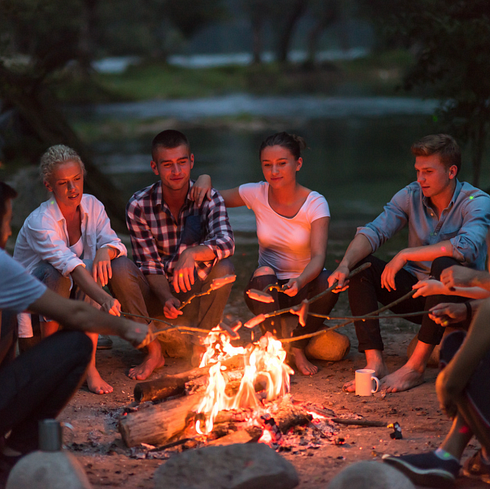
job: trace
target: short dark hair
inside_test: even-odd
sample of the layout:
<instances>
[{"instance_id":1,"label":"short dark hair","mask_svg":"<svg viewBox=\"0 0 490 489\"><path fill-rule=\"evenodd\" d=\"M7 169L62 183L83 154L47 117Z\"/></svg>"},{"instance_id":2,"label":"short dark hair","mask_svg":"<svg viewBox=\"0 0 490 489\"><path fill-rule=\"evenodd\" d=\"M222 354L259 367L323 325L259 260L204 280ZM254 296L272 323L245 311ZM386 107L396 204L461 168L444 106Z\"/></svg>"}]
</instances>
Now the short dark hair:
<instances>
[{"instance_id":1,"label":"short dark hair","mask_svg":"<svg viewBox=\"0 0 490 489\"><path fill-rule=\"evenodd\" d=\"M457 174L460 171L462 162L461 151L456 141L452 136L445 134L439 134L435 135L428 135L412 144L411 151L414 156L430 156L434 154L439 155L441 163L443 163L447 169L454 165L457 167Z\"/></svg>"},{"instance_id":2,"label":"short dark hair","mask_svg":"<svg viewBox=\"0 0 490 489\"><path fill-rule=\"evenodd\" d=\"M6 213L7 209L7 201L16 198L18 194L17 191L3 181L0 181L0 223L2 223Z\"/></svg>"},{"instance_id":3,"label":"short dark hair","mask_svg":"<svg viewBox=\"0 0 490 489\"><path fill-rule=\"evenodd\" d=\"M169 149L175 148L179 146L184 145L190 150L190 146L187 138L182 132L175 130L166 130L161 132L155 136L152 142L152 157L154 160L154 152L156 148L161 147Z\"/></svg>"},{"instance_id":4,"label":"short dark hair","mask_svg":"<svg viewBox=\"0 0 490 489\"><path fill-rule=\"evenodd\" d=\"M260 147L259 152L259 158L261 158L262 151L267 147L280 146L289 150L296 160L301 157L301 151L307 147L305 140L302 137L287 133L288 132L280 132L270 136L263 141Z\"/></svg>"}]
</instances>

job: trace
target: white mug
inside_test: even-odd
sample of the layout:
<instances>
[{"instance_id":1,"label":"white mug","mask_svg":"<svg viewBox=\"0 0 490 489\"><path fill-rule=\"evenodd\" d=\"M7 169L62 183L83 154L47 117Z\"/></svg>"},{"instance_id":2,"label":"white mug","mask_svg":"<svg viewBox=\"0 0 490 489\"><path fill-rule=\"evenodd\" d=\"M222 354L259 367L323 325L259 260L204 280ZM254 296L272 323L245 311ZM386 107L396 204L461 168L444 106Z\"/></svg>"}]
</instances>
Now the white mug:
<instances>
[{"instance_id":1,"label":"white mug","mask_svg":"<svg viewBox=\"0 0 490 489\"><path fill-rule=\"evenodd\" d=\"M375 371L371 369L360 369L355 371L355 394L359 396L370 396L374 393L378 391L379 387L379 379L374 375ZM372 386L375 382L375 387Z\"/></svg>"}]
</instances>

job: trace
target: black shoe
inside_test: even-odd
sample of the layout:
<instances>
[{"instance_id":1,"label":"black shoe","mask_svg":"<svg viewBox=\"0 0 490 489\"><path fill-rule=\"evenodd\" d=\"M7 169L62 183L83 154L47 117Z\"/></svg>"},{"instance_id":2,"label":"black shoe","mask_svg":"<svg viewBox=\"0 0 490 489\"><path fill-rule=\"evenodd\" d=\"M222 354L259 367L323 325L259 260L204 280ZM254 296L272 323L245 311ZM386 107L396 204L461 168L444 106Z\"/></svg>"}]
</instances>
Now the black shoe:
<instances>
[{"instance_id":1,"label":"black shoe","mask_svg":"<svg viewBox=\"0 0 490 489\"><path fill-rule=\"evenodd\" d=\"M434 452L400 456L383 455L383 462L387 463L404 473L412 482L418 485L446 489L454 484L455 480L459 473L460 465L456 460L443 460L436 456Z\"/></svg>"},{"instance_id":2,"label":"black shoe","mask_svg":"<svg viewBox=\"0 0 490 489\"><path fill-rule=\"evenodd\" d=\"M113 341L112 340L109 336L99 335L97 345L97 350L107 350L111 349L113 345Z\"/></svg>"}]
</instances>

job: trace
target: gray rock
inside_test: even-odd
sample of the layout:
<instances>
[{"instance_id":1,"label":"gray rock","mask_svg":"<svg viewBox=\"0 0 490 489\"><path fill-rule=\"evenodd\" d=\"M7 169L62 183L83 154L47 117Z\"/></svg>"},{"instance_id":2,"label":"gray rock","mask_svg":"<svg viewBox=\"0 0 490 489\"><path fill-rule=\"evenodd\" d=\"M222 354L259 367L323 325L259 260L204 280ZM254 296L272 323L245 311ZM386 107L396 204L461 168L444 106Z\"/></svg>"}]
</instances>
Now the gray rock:
<instances>
[{"instance_id":1,"label":"gray rock","mask_svg":"<svg viewBox=\"0 0 490 489\"><path fill-rule=\"evenodd\" d=\"M297 486L299 482L297 474L292 464L283 458L267 445L258 443L208 447L184 452L174 456L156 470L154 475L155 489L291 489Z\"/></svg>"},{"instance_id":2,"label":"gray rock","mask_svg":"<svg viewBox=\"0 0 490 489\"><path fill-rule=\"evenodd\" d=\"M327 489L415 489L415 487L409 479L401 472L385 463L370 461L356 462L343 470L330 482Z\"/></svg>"}]
</instances>

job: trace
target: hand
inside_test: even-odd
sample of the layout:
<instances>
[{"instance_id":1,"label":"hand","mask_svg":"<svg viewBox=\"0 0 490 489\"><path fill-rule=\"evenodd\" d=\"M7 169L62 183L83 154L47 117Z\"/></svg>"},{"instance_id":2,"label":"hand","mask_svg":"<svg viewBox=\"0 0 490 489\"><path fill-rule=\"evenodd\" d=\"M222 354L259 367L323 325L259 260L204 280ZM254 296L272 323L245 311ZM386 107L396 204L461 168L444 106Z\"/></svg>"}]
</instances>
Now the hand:
<instances>
[{"instance_id":1,"label":"hand","mask_svg":"<svg viewBox=\"0 0 490 489\"><path fill-rule=\"evenodd\" d=\"M97 250L96 255L94 259L93 264L92 274L95 282L99 283L102 287L105 286L112 277L112 269L111 264L110 253L108 247L104 247Z\"/></svg>"},{"instance_id":2,"label":"hand","mask_svg":"<svg viewBox=\"0 0 490 489\"><path fill-rule=\"evenodd\" d=\"M200 175L192 187L190 191L189 198L197 203L200 208L203 201L206 196L210 201L211 197L212 186L211 183L211 176L204 174Z\"/></svg>"},{"instance_id":3,"label":"hand","mask_svg":"<svg viewBox=\"0 0 490 489\"><path fill-rule=\"evenodd\" d=\"M170 319L174 319L183 314L184 313L180 310L177 309L180 307L181 303L176 297L171 297L165 302L164 309L163 309L165 317L169 318Z\"/></svg>"},{"instance_id":4,"label":"hand","mask_svg":"<svg viewBox=\"0 0 490 489\"><path fill-rule=\"evenodd\" d=\"M472 286L472 282L476 275L477 271L461 266L456 266L456 265L443 270L441 274L441 282L448 288L453 288L457 286L464 287L468 287Z\"/></svg>"},{"instance_id":5,"label":"hand","mask_svg":"<svg viewBox=\"0 0 490 489\"><path fill-rule=\"evenodd\" d=\"M187 292L191 290L191 288L195 281L194 276L196 264L190 248L189 248L181 254L174 271L172 284L176 293L183 292Z\"/></svg>"},{"instance_id":6,"label":"hand","mask_svg":"<svg viewBox=\"0 0 490 489\"><path fill-rule=\"evenodd\" d=\"M449 372L449 367L447 367L437 376L435 387L440 406L443 412L445 412L447 416L453 419L458 414L457 401L458 397L460 396L464 387L460 389L456 387L449 387L451 379L451 376Z\"/></svg>"},{"instance_id":7,"label":"hand","mask_svg":"<svg viewBox=\"0 0 490 489\"><path fill-rule=\"evenodd\" d=\"M464 303L441 303L430 309L429 318L438 324L444 327L454 323L458 323L464 321L467 316L467 309Z\"/></svg>"},{"instance_id":8,"label":"hand","mask_svg":"<svg viewBox=\"0 0 490 489\"><path fill-rule=\"evenodd\" d=\"M389 291L396 290L395 279L396 274L401 270L406 263L406 260L403 256L403 249L386 265L381 276L381 287L385 288Z\"/></svg>"},{"instance_id":9,"label":"hand","mask_svg":"<svg viewBox=\"0 0 490 489\"><path fill-rule=\"evenodd\" d=\"M347 289L349 281L348 278L350 272L349 268L345 265L341 264L328 278L328 283L330 288L337 280L338 286L331 292L337 293L341 292Z\"/></svg>"},{"instance_id":10,"label":"hand","mask_svg":"<svg viewBox=\"0 0 490 489\"><path fill-rule=\"evenodd\" d=\"M283 290L285 294L291 297L295 296L297 294L301 287L299 283L299 279L297 278L293 278L288 281L288 283L283 286Z\"/></svg>"},{"instance_id":11,"label":"hand","mask_svg":"<svg viewBox=\"0 0 490 489\"><path fill-rule=\"evenodd\" d=\"M115 316L120 316L121 306L121 305L118 300L113 298L112 296L108 296L108 297L105 301L100 304L101 308L101 310Z\"/></svg>"},{"instance_id":12,"label":"hand","mask_svg":"<svg viewBox=\"0 0 490 489\"><path fill-rule=\"evenodd\" d=\"M412 288L416 290L415 294L412 296L415 298L420 296L425 297L435 295L439 295L447 293L447 290L441 282L437 280L433 279L428 279L426 280L421 280L415 284Z\"/></svg>"}]
</instances>

